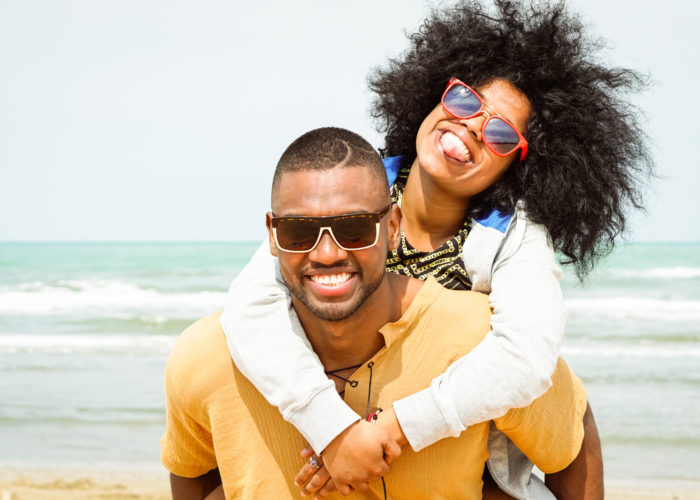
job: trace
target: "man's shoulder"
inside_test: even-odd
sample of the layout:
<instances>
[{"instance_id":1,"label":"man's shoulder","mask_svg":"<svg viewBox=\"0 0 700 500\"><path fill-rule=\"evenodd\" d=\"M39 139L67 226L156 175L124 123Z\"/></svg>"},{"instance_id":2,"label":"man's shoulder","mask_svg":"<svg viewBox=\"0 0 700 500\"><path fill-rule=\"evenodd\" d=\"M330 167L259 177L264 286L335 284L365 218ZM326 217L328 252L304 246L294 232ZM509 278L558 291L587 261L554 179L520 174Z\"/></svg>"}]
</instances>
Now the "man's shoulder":
<instances>
[{"instance_id":1,"label":"man's shoulder","mask_svg":"<svg viewBox=\"0 0 700 500\"><path fill-rule=\"evenodd\" d=\"M232 368L232 361L229 355L225 337L220 322L221 311L195 322L183 331L177 340L169 356L166 368L166 379L169 383L168 387L184 395L186 393L194 397L203 397L202 391L206 392L213 390L216 386L215 381L230 376Z\"/></svg>"},{"instance_id":2,"label":"man's shoulder","mask_svg":"<svg viewBox=\"0 0 700 500\"><path fill-rule=\"evenodd\" d=\"M444 335L453 331L455 335L474 334L482 337L490 328L490 319L491 313L488 296L478 292L445 289L433 279L429 279L414 298L415 306L414 310L418 317L418 322L428 326L432 330L439 325Z\"/></svg>"},{"instance_id":3,"label":"man's shoulder","mask_svg":"<svg viewBox=\"0 0 700 500\"><path fill-rule=\"evenodd\" d=\"M464 334L464 331L478 333L482 335L490 329L490 322L491 312L488 295L474 291L454 290L444 289L431 307L431 312L442 317L449 325L453 325Z\"/></svg>"},{"instance_id":4,"label":"man's shoulder","mask_svg":"<svg viewBox=\"0 0 700 500\"><path fill-rule=\"evenodd\" d=\"M171 354L183 352L187 354L188 358L193 358L199 355L203 355L214 350L216 345L226 341L223 332L220 322L222 311L215 313L198 320L185 329L178 338Z\"/></svg>"},{"instance_id":5,"label":"man's shoulder","mask_svg":"<svg viewBox=\"0 0 700 500\"><path fill-rule=\"evenodd\" d=\"M423 301L430 313L440 315L447 317L460 317L464 320L464 313L490 314L488 295L478 292L463 290L453 290L442 287L435 279L431 278L421 287L420 292L416 295L416 299Z\"/></svg>"}]
</instances>

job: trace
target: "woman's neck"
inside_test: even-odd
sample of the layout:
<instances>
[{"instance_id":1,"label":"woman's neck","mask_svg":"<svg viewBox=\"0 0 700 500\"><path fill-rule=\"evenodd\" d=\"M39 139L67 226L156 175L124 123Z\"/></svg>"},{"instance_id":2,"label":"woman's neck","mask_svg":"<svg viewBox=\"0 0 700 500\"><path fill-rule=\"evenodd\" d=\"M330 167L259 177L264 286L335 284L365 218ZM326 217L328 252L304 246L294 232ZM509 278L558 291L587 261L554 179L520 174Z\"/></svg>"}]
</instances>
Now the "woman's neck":
<instances>
[{"instance_id":1,"label":"woman's neck","mask_svg":"<svg viewBox=\"0 0 700 500\"><path fill-rule=\"evenodd\" d=\"M417 157L410 171L402 197L402 224L405 236L413 247L421 251L431 251L437 249L458 232L462 225L467 213L468 198L460 197L436 185L420 170Z\"/></svg>"}]
</instances>

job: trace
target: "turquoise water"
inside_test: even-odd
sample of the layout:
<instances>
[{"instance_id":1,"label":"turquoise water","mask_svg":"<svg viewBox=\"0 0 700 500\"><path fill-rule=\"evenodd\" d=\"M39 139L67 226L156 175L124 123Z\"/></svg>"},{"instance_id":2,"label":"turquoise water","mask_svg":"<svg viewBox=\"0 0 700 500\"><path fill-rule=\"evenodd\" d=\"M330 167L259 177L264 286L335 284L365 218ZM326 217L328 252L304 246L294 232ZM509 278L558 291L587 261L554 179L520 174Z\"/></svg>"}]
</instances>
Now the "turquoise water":
<instances>
[{"instance_id":1,"label":"turquoise water","mask_svg":"<svg viewBox=\"0 0 700 500\"><path fill-rule=\"evenodd\" d=\"M168 353L179 332L191 322L222 307L227 287L258 245L226 243L145 243L4 244L0 247L0 466L42 466L159 469L159 440L164 428L163 370ZM569 314L563 354L586 384L602 438L608 478L633 479L700 480L700 244L634 244L623 247L601 264L583 287L567 272L562 280Z\"/></svg>"}]
</instances>

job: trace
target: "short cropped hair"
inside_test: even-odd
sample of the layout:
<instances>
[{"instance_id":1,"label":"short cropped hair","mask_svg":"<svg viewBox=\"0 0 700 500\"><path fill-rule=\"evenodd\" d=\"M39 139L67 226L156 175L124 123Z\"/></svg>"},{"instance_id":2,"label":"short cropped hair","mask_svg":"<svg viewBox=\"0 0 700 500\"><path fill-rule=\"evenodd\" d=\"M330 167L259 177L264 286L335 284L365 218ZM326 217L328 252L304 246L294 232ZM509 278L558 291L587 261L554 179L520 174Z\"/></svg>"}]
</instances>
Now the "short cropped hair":
<instances>
[{"instance_id":1,"label":"short cropped hair","mask_svg":"<svg viewBox=\"0 0 700 500\"><path fill-rule=\"evenodd\" d=\"M378 152L363 138L357 134L345 129L333 127L324 127L309 131L298 138L289 145L280 158L276 167L273 178L271 198L273 203L282 175L287 172L310 170L326 170L338 167L345 167L358 166L368 168L375 177L386 187L387 199L389 198L389 189L387 177L383 164Z\"/></svg>"}]
</instances>

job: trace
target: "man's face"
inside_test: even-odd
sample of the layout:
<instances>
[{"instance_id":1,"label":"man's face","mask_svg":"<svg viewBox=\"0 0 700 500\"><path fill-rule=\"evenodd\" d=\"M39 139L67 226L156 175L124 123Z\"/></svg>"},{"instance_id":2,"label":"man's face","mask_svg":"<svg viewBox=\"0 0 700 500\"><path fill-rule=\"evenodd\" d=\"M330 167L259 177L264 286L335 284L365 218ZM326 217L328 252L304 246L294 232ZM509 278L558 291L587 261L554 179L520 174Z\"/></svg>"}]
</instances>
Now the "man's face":
<instances>
[{"instance_id":1,"label":"man's face","mask_svg":"<svg viewBox=\"0 0 700 500\"><path fill-rule=\"evenodd\" d=\"M295 301L294 308L305 307L321 320L334 321L346 319L358 310L379 286L384 278L386 257L390 239L392 248L396 247L399 229L400 211L392 207L391 211L381 219L379 239L375 246L362 250L347 251L339 247L325 230L315 249L307 253L289 253L277 248L270 224L271 213L267 216L271 253L278 257L282 275ZM283 174L273 199L274 216L331 216L362 212L380 212L389 202L385 186L371 173L369 168L353 166L319 170L288 172Z\"/></svg>"}]
</instances>

